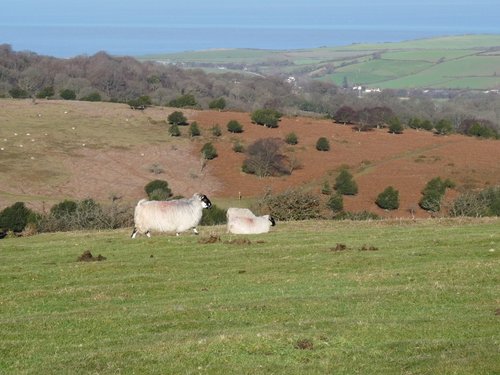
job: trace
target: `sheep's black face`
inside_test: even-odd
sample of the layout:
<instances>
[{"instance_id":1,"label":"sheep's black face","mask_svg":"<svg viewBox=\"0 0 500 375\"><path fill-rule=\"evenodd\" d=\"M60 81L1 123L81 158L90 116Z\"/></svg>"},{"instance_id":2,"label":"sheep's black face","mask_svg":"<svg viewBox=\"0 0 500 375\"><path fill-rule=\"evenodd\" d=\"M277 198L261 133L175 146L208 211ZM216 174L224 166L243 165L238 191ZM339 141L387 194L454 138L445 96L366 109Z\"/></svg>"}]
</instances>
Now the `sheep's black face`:
<instances>
[{"instance_id":1,"label":"sheep's black face","mask_svg":"<svg viewBox=\"0 0 500 375\"><path fill-rule=\"evenodd\" d=\"M271 221L271 226L275 226L276 223L275 222L274 218L270 216L269 219L270 223Z\"/></svg>"},{"instance_id":2,"label":"sheep's black face","mask_svg":"<svg viewBox=\"0 0 500 375\"><path fill-rule=\"evenodd\" d=\"M212 204L211 202L206 195L201 195L201 197L200 198L204 209L205 208L211 208Z\"/></svg>"}]
</instances>

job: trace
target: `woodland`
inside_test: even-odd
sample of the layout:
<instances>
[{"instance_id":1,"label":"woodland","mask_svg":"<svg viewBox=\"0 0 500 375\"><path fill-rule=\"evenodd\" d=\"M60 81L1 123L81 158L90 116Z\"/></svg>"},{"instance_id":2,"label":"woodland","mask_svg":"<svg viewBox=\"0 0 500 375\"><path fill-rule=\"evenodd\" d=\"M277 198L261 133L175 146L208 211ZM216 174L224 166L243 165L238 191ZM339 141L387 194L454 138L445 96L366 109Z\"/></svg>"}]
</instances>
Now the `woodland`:
<instances>
[{"instance_id":1,"label":"woodland","mask_svg":"<svg viewBox=\"0 0 500 375\"><path fill-rule=\"evenodd\" d=\"M291 82L278 73L267 76L255 76L232 72L208 73L200 69L185 69L177 65L139 60L132 57L120 57L101 52L91 56L84 55L66 59L44 56L27 51L14 51L9 44L0 45L0 98L38 98L117 102L130 103L141 99L145 105L184 107L198 109L215 108L236 111L250 112L261 108L272 109L288 115L335 118L339 113L353 112L347 121L361 123L361 131L367 126L379 126L381 113L385 116L382 123L387 123L389 118L397 117L401 123L407 125L416 119L436 123L444 119L451 124L452 130L467 134L471 126L478 125L487 130L487 137L496 137L500 128L500 96L495 90L488 93L476 90L439 90L439 98L422 89L408 90L387 89L360 97L352 88L339 86L332 83L311 79L303 79Z\"/></svg>"}]
</instances>

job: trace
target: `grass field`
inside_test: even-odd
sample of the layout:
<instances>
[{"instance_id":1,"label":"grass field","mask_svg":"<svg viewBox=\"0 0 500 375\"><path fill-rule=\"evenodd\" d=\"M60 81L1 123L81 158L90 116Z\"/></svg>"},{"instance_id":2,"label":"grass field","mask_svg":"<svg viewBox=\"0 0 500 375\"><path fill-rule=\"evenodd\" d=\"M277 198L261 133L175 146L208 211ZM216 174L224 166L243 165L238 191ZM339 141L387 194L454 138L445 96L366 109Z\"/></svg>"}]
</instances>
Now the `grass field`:
<instances>
[{"instance_id":1,"label":"grass field","mask_svg":"<svg viewBox=\"0 0 500 375\"><path fill-rule=\"evenodd\" d=\"M352 222L315 221L279 223L270 234L238 237L226 234L224 227L200 227L200 235L164 236L130 239L128 231L58 233L0 240L0 373L11 374L404 374L496 374L500 373L499 348L499 290L500 218L484 220L447 220ZM78 262L77 258L87 249L108 259L98 262Z\"/></svg>"}]
</instances>

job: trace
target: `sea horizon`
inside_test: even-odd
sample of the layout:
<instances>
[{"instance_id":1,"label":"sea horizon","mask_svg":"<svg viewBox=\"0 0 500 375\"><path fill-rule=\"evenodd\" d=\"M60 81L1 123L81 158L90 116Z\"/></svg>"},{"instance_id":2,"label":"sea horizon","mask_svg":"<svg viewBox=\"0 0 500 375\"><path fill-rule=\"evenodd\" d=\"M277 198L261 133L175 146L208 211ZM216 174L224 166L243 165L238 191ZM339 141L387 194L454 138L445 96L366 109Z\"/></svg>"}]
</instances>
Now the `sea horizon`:
<instances>
[{"instance_id":1,"label":"sea horizon","mask_svg":"<svg viewBox=\"0 0 500 375\"><path fill-rule=\"evenodd\" d=\"M269 27L245 25L177 25L173 26L149 25L82 25L0 25L0 44L9 44L14 51L29 51L37 54L63 58L94 54L103 51L112 55L141 57L139 56L216 49L229 49L238 48L245 49L288 50L346 46L354 44L377 43L388 43L448 36L484 34L500 35L500 27L468 27L464 25L453 27L441 25L423 28L416 25L313 25L276 25Z\"/></svg>"}]
</instances>

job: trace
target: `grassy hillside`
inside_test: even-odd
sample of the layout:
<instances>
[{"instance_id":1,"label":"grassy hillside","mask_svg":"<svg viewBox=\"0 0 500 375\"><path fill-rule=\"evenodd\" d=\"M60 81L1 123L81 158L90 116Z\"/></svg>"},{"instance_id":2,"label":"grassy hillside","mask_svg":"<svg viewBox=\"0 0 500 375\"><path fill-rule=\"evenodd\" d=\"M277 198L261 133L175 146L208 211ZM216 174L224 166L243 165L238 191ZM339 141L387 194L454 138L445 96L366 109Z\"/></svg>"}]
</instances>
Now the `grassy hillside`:
<instances>
[{"instance_id":1,"label":"grassy hillside","mask_svg":"<svg viewBox=\"0 0 500 375\"><path fill-rule=\"evenodd\" d=\"M0 261L0 373L11 374L45 373L100 374L187 374L258 373L291 374L494 374L500 371L498 359L498 299L500 235L498 219L462 221L451 220L364 222L302 222L280 223L269 234L241 237L226 234L223 227L202 227L200 236L187 235L129 239L129 231L61 233L1 240ZM107 260L92 262L78 262L77 258L87 249L96 257L101 254Z\"/></svg>"},{"instance_id":2,"label":"grassy hillside","mask_svg":"<svg viewBox=\"0 0 500 375\"><path fill-rule=\"evenodd\" d=\"M500 35L466 35L460 36L426 39L394 43L369 44L356 44L348 46L332 48L328 47L306 50L278 51L234 49L223 50L198 51L161 55L142 56L143 60L153 60L192 66L201 66L214 71L241 70L265 75L270 74L284 73L298 77L306 77L333 82L341 86L346 78L351 85L364 85L369 87L390 88L429 88L486 90L500 88L500 53Z\"/></svg>"},{"instance_id":3,"label":"grassy hillside","mask_svg":"<svg viewBox=\"0 0 500 375\"><path fill-rule=\"evenodd\" d=\"M402 135L389 134L385 128L367 132L356 132L349 126L335 124L331 120L301 117L284 117L276 130L252 124L248 112L182 110L190 122L196 121L201 129L201 137L189 137L187 127L181 127L182 137L169 137L166 119L174 108L154 107L141 111L131 110L126 104L46 100L14 100L2 99L0 105L0 209L21 200L38 211L47 210L54 204L66 199L92 198L104 203L116 198L131 204L144 197L144 186L153 179L167 180L174 194L189 196L196 192L204 192L222 206L243 196L247 203L262 197L268 189L278 193L290 188L301 188L319 196L325 181L332 187L340 169L347 166L353 175L359 187L359 195L344 198L344 208L352 212L368 210L385 217L411 217L413 211L419 217L428 217L428 213L418 208L421 192L428 181L436 177L450 178L457 186L447 194L447 203L464 190L500 185L500 148L496 140L483 140L459 135L437 136L431 132L406 129ZM299 144L283 148L288 160L296 166L290 176L259 178L240 171L246 154L233 152L233 146L237 141L247 147L260 138L283 138L292 131L297 135ZM392 186L400 192L400 209L391 212L380 209L374 203L378 195L388 186ZM200 151L205 142L213 142L219 157L204 163ZM243 127L243 133L235 134L226 131L229 120L237 120ZM316 151L316 141L325 136L332 146L329 152ZM220 124L222 136L214 137L210 131L214 124Z\"/></svg>"}]
</instances>

